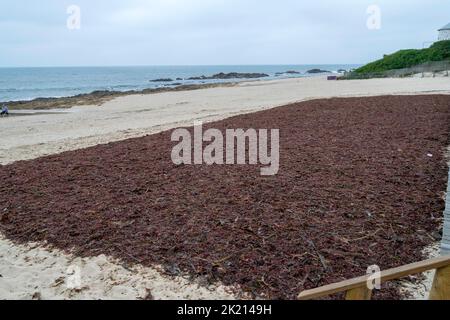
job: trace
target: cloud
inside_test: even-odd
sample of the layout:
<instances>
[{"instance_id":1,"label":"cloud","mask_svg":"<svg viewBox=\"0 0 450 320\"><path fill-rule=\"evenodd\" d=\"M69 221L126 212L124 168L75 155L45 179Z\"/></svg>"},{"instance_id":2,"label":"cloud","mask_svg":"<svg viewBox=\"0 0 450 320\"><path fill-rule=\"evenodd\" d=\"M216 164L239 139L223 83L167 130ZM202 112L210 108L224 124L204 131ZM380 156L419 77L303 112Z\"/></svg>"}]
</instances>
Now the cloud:
<instances>
[{"instance_id":1,"label":"cloud","mask_svg":"<svg viewBox=\"0 0 450 320\"><path fill-rule=\"evenodd\" d=\"M265 0L90 0L13 0L0 2L0 65L6 66L23 65L118 65L143 64L147 65L168 64L254 64L363 63L401 48L412 47L422 47L423 42L434 40L437 35L437 28L449 22L450 3L437 0L376 0L323 0L312 2L292 0L273 1ZM371 31L366 28L367 7L375 3L380 6L382 14L382 29L377 31ZM71 31L66 28L67 7L72 4L79 5L82 11L81 30Z\"/></svg>"}]
</instances>

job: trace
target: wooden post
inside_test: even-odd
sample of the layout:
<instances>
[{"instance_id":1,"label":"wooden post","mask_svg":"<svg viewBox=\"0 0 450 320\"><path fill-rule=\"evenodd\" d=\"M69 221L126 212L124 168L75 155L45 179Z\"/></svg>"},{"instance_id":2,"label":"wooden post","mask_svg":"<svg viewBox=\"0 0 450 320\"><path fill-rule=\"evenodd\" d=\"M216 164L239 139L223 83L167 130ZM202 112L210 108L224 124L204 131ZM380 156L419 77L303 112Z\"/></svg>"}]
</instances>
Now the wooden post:
<instances>
[{"instance_id":1,"label":"wooden post","mask_svg":"<svg viewBox=\"0 0 450 320\"><path fill-rule=\"evenodd\" d=\"M429 300L450 300L450 265L436 270L436 274L434 280L431 290Z\"/></svg>"},{"instance_id":2,"label":"wooden post","mask_svg":"<svg viewBox=\"0 0 450 320\"><path fill-rule=\"evenodd\" d=\"M361 287L353 289L347 291L346 296L346 300L371 300L372 294L372 290L368 289L367 286L363 286L365 287Z\"/></svg>"}]
</instances>

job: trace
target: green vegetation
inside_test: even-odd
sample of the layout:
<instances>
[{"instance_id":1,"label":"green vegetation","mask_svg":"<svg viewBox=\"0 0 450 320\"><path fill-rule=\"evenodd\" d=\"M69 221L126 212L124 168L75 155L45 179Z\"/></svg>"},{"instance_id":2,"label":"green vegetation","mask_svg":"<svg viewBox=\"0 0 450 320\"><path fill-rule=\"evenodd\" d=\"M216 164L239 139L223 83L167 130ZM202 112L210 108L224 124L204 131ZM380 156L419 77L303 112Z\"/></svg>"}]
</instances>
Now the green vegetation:
<instances>
[{"instance_id":1,"label":"green vegetation","mask_svg":"<svg viewBox=\"0 0 450 320\"><path fill-rule=\"evenodd\" d=\"M430 48L419 50L412 49L408 50L401 50L390 55L386 55L383 59L370 63L354 71L357 74L380 73L390 70L408 68L419 65L424 63L437 61L450 60L450 40L448 41L442 41L434 43Z\"/></svg>"}]
</instances>

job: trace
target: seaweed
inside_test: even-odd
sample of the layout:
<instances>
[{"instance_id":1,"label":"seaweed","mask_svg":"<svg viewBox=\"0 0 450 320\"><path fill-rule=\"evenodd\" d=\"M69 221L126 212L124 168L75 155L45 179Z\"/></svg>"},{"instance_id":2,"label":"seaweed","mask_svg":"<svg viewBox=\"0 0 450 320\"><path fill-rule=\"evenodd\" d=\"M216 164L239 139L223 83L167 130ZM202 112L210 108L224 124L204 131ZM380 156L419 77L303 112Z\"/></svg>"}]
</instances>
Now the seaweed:
<instances>
[{"instance_id":1,"label":"seaweed","mask_svg":"<svg viewBox=\"0 0 450 320\"><path fill-rule=\"evenodd\" d=\"M244 165L209 166L205 165L174 165L171 161L171 131L6 165L0 172L0 231L15 242L44 241L49 245L82 256L110 255L128 264L161 265L168 275L187 275L213 283L218 281L245 291L255 298L274 299L294 299L300 291L365 274L367 267L376 263L383 269L421 260L423 248L435 241L430 235L438 230L442 219L448 170L444 153L448 144L450 97L443 95L394 96L315 100L235 117L205 125L205 129L254 128L280 129L280 170L277 176L261 177L258 166ZM390 283L374 296L379 299L399 299L397 283Z\"/></svg>"}]
</instances>

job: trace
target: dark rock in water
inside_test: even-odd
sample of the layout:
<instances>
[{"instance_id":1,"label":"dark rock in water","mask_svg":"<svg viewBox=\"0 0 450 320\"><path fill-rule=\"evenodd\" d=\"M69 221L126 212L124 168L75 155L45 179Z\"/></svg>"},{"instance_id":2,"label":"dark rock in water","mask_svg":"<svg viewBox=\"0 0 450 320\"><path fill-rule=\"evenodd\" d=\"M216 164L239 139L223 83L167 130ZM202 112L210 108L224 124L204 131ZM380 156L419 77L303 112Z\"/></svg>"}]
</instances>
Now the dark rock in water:
<instances>
[{"instance_id":1,"label":"dark rock in water","mask_svg":"<svg viewBox=\"0 0 450 320\"><path fill-rule=\"evenodd\" d=\"M249 79L258 78L269 77L269 75L262 73L239 73L233 72L231 73L219 73L209 77L204 76L204 75L200 77L192 77L187 80L216 80L237 79Z\"/></svg>"},{"instance_id":2,"label":"dark rock in water","mask_svg":"<svg viewBox=\"0 0 450 320\"><path fill-rule=\"evenodd\" d=\"M182 81L184 79L180 78L176 78L177 81Z\"/></svg>"},{"instance_id":3,"label":"dark rock in water","mask_svg":"<svg viewBox=\"0 0 450 320\"><path fill-rule=\"evenodd\" d=\"M187 79L189 80L204 80L208 79L207 77L203 75L204 76L198 77L191 77Z\"/></svg>"},{"instance_id":4,"label":"dark rock in water","mask_svg":"<svg viewBox=\"0 0 450 320\"><path fill-rule=\"evenodd\" d=\"M173 80L174 79L167 78L164 78L160 79L150 80L150 82L172 82Z\"/></svg>"},{"instance_id":5,"label":"dark rock in water","mask_svg":"<svg viewBox=\"0 0 450 320\"><path fill-rule=\"evenodd\" d=\"M222 73L218 73L220 74L213 75L212 78L215 79L243 79L258 78L269 77L269 75L262 73L226 73L228 74Z\"/></svg>"},{"instance_id":6,"label":"dark rock in water","mask_svg":"<svg viewBox=\"0 0 450 320\"><path fill-rule=\"evenodd\" d=\"M319 69L310 69L312 70L308 70L307 73L310 74L326 73L330 73L330 71L323 70Z\"/></svg>"},{"instance_id":7,"label":"dark rock in water","mask_svg":"<svg viewBox=\"0 0 450 320\"><path fill-rule=\"evenodd\" d=\"M283 72L279 72L275 73L276 76L280 76L286 74L290 75L295 74L301 74L301 72L296 71L292 70L288 70L290 71Z\"/></svg>"}]
</instances>

